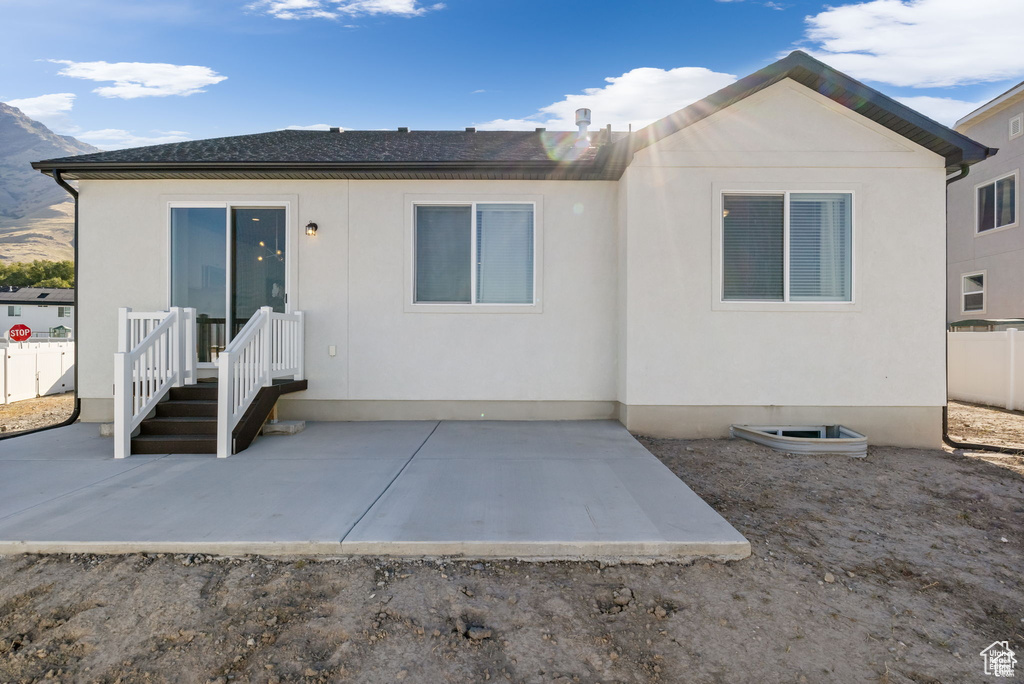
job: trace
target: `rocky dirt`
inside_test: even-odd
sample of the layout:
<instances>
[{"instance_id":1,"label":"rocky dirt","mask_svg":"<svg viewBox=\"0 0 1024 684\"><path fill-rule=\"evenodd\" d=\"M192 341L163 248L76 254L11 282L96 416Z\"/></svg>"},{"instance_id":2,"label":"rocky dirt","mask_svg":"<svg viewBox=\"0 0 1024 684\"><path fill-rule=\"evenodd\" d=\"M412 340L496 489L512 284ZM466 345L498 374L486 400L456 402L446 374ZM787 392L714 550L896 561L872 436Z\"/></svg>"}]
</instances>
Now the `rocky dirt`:
<instances>
[{"instance_id":1,"label":"rocky dirt","mask_svg":"<svg viewBox=\"0 0 1024 684\"><path fill-rule=\"evenodd\" d=\"M47 396L15 402L8 404L0 404L0 433L16 432L41 427L55 425L64 421L71 415L74 407L74 392Z\"/></svg>"},{"instance_id":2,"label":"rocky dirt","mask_svg":"<svg viewBox=\"0 0 1024 684\"><path fill-rule=\"evenodd\" d=\"M1024 650L1024 477L964 454L872 447L867 458L791 456L741 441L643 440L647 446L750 539L754 554L741 562L646 566L441 560L218 558L202 556L14 556L0 559L0 682L44 679L90 682L486 682L954 682L983 680L980 651L997 639Z\"/></svg>"}]
</instances>

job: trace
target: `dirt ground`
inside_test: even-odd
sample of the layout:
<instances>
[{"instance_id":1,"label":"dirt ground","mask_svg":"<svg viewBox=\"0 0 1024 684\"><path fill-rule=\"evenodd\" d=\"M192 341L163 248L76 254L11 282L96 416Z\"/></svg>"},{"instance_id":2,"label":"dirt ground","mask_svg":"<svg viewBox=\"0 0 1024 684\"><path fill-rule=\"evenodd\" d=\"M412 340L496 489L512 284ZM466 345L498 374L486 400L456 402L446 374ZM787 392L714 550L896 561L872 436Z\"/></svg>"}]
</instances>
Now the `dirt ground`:
<instances>
[{"instance_id":1,"label":"dirt ground","mask_svg":"<svg viewBox=\"0 0 1024 684\"><path fill-rule=\"evenodd\" d=\"M8 404L0 404L0 433L14 432L57 424L67 419L72 413L74 406L74 392L47 396L15 402Z\"/></svg>"},{"instance_id":2,"label":"dirt ground","mask_svg":"<svg viewBox=\"0 0 1024 684\"><path fill-rule=\"evenodd\" d=\"M199 556L15 556L0 558L0 682L27 682L44 678L80 682L485 682L954 682L983 680L980 651L996 640L1008 640L1019 654L1024 647L1024 477L971 456L940 451L870 448L868 458L790 456L742 441L643 440L646 445L751 540L754 555L742 561L647 566L442 560L223 558Z\"/></svg>"},{"instance_id":3,"label":"dirt ground","mask_svg":"<svg viewBox=\"0 0 1024 684\"><path fill-rule=\"evenodd\" d=\"M1004 409L950 400L948 404L948 433L958 441L1013 447L1020 447L1024 452L1024 411L1008 411Z\"/></svg>"}]
</instances>

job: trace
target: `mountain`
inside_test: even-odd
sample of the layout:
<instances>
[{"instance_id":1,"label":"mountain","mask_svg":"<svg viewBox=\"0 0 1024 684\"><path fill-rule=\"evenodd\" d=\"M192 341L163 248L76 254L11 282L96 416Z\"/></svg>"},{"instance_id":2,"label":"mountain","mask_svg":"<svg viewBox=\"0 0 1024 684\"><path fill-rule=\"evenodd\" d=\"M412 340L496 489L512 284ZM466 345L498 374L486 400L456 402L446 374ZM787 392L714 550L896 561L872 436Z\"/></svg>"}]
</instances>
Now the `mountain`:
<instances>
[{"instance_id":1,"label":"mountain","mask_svg":"<svg viewBox=\"0 0 1024 684\"><path fill-rule=\"evenodd\" d=\"M68 194L50 178L31 168L30 162L56 157L97 152L101 150L69 136L56 135L44 125L31 119L18 109L0 102L0 261L26 261L36 259L72 259L73 217L73 204Z\"/></svg>"}]
</instances>

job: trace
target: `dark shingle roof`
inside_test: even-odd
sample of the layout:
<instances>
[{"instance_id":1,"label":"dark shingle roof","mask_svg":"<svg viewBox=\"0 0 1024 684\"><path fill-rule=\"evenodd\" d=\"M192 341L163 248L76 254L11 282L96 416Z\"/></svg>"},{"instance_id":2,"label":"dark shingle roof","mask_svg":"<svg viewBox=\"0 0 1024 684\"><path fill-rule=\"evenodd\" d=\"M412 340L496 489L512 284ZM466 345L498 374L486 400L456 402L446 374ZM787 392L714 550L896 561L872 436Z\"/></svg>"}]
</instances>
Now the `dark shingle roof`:
<instances>
[{"instance_id":1,"label":"dark shingle roof","mask_svg":"<svg viewBox=\"0 0 1024 684\"><path fill-rule=\"evenodd\" d=\"M328 131L282 130L273 132L175 143L46 160L32 165L41 170L62 169L67 177L75 178L77 170L96 178L95 172L102 171L114 177L120 172L159 169L184 174L202 169L229 174L233 171L261 169L269 173L310 174L373 176L377 174L409 177L409 172L431 173L490 170L498 174L563 172L581 176L594 171L599 150L608 140L607 129L591 132L591 146L578 147L576 132L520 131ZM613 134L613 139L626 134Z\"/></svg>"},{"instance_id":2,"label":"dark shingle roof","mask_svg":"<svg viewBox=\"0 0 1024 684\"><path fill-rule=\"evenodd\" d=\"M44 288L22 287L12 291L0 289L0 305L61 305L66 306L74 303L74 288Z\"/></svg>"},{"instance_id":3,"label":"dark shingle roof","mask_svg":"<svg viewBox=\"0 0 1024 684\"><path fill-rule=\"evenodd\" d=\"M160 163L164 162L239 163L358 163L541 162L563 159L593 160L596 148L585 148L581 156L575 154L576 133L552 132L486 131L474 132L452 131L342 131L281 130L272 132L192 141L113 151L49 160L44 163Z\"/></svg>"},{"instance_id":4,"label":"dark shingle roof","mask_svg":"<svg viewBox=\"0 0 1024 684\"><path fill-rule=\"evenodd\" d=\"M34 168L50 174L59 169L66 178L356 178L379 179L410 178L477 178L522 179L543 178L617 180L636 152L784 78L790 78L944 157L949 171L996 153L797 50L779 61L631 135L600 130L592 133L590 147L576 147L576 132L460 131L315 131L293 130L175 143L53 159L33 163Z\"/></svg>"}]
</instances>

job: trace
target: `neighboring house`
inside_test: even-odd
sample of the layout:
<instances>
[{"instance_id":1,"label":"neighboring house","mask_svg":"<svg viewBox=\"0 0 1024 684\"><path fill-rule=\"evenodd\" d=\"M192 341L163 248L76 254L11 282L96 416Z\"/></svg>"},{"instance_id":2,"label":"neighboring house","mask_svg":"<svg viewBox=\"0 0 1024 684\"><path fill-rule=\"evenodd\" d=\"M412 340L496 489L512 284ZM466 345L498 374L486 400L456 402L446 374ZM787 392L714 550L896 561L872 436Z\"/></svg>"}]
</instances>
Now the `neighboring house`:
<instances>
[{"instance_id":1,"label":"neighboring house","mask_svg":"<svg viewBox=\"0 0 1024 684\"><path fill-rule=\"evenodd\" d=\"M216 356L260 306L304 312L306 389L280 399L280 417L319 420L448 419L618 419L637 434L690 437L726 437L730 424L847 424L877 444L940 445L945 359L943 282L946 175L985 158L990 150L809 57L796 53L629 136L601 129L579 142L573 132L284 131L115 151L37 162L34 167L59 179L77 179L79 188L80 388L83 420L112 420L113 355L118 345L118 306L145 312L195 306L200 317L199 365L212 375Z\"/></svg>"},{"instance_id":2,"label":"neighboring house","mask_svg":"<svg viewBox=\"0 0 1024 684\"><path fill-rule=\"evenodd\" d=\"M33 338L62 337L70 337L74 328L74 290L62 288L41 288L9 286L0 286L0 336L4 336L11 327L18 324L27 325L32 331Z\"/></svg>"},{"instance_id":3,"label":"neighboring house","mask_svg":"<svg viewBox=\"0 0 1024 684\"><path fill-rule=\"evenodd\" d=\"M999 151L998 155L972 167L967 178L950 184L947 191L948 251L948 302L947 321L952 322L975 319L1024 319L1024 231L1021 227L1020 214L1021 169L1024 164L1024 83L1021 83L958 121L954 127L957 131Z\"/></svg>"}]
</instances>

